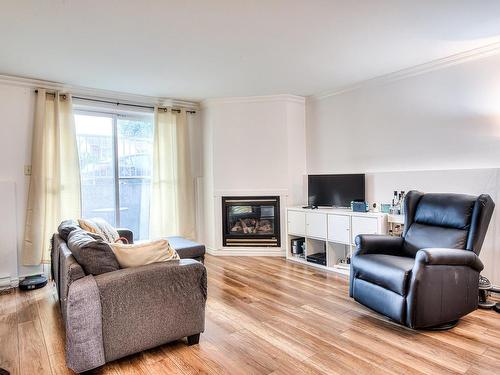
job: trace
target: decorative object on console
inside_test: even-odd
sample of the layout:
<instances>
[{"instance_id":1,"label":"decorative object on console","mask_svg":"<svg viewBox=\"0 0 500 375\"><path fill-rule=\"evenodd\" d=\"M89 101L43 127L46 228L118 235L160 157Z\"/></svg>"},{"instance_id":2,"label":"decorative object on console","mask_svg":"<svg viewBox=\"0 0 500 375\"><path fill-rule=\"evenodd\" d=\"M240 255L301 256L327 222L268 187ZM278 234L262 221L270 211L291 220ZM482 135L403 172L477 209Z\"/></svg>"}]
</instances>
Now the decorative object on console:
<instances>
[{"instance_id":1,"label":"decorative object on console","mask_svg":"<svg viewBox=\"0 0 500 375\"><path fill-rule=\"evenodd\" d=\"M380 204L380 211L381 213L385 213L389 214L391 210L391 204Z\"/></svg>"},{"instance_id":2,"label":"decorative object on console","mask_svg":"<svg viewBox=\"0 0 500 375\"><path fill-rule=\"evenodd\" d=\"M405 192L400 190L399 194L395 189L393 196L392 203L389 212L390 213L395 215L399 215L404 213L404 204Z\"/></svg>"},{"instance_id":3,"label":"decorative object on console","mask_svg":"<svg viewBox=\"0 0 500 375\"><path fill-rule=\"evenodd\" d=\"M351 201L350 205L353 212L368 212L369 210L368 202L364 201Z\"/></svg>"},{"instance_id":4,"label":"decorative object on console","mask_svg":"<svg viewBox=\"0 0 500 375\"><path fill-rule=\"evenodd\" d=\"M403 325L416 329L444 329L454 327L460 318L477 309L478 303L478 288L479 274L483 268L479 255L495 205L490 196L485 194L477 197L463 194L426 194L416 191L410 191L405 198L405 226L402 238L379 235L357 235L356 240L356 250L351 259L350 294L355 300Z\"/></svg>"}]
</instances>

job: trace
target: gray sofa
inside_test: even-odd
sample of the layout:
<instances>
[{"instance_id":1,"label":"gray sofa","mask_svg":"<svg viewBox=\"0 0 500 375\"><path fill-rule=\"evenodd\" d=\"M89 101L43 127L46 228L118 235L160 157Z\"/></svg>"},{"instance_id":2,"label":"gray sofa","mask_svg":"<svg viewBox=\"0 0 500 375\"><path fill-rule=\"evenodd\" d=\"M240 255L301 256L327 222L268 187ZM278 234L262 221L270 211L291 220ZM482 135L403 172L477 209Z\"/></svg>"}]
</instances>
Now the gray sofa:
<instances>
[{"instance_id":1,"label":"gray sofa","mask_svg":"<svg viewBox=\"0 0 500 375\"><path fill-rule=\"evenodd\" d=\"M205 306L207 295L207 282L206 269L202 262L204 257L204 246L178 237L169 238L172 245L180 255L180 260L157 263L139 267L122 269L97 275L85 274L84 269L76 260L69 248L65 239L67 234L59 232L53 236L51 253L52 276L55 281L66 331L66 356L67 366L78 373L90 370L122 357L164 344L187 336L189 346L198 343L200 333L204 331ZM126 230L119 230L120 235L133 242L132 233Z\"/></svg>"}]
</instances>

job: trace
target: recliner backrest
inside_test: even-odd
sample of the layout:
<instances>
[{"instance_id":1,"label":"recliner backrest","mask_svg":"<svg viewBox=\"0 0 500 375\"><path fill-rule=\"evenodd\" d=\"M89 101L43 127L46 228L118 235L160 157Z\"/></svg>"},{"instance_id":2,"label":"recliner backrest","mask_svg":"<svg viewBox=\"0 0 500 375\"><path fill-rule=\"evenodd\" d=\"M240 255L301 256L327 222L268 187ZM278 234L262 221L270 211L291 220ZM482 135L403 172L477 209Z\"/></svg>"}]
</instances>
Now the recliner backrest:
<instances>
[{"instance_id":1,"label":"recliner backrest","mask_svg":"<svg viewBox=\"0 0 500 375\"><path fill-rule=\"evenodd\" d=\"M403 248L404 255L414 257L417 251L423 248L434 247L441 247L470 250L479 254L494 207L494 203L489 195L482 195L478 197L464 194L441 194L433 193L425 194L415 191L410 191L407 195L405 202L406 215L404 235L405 240Z\"/></svg>"}]
</instances>

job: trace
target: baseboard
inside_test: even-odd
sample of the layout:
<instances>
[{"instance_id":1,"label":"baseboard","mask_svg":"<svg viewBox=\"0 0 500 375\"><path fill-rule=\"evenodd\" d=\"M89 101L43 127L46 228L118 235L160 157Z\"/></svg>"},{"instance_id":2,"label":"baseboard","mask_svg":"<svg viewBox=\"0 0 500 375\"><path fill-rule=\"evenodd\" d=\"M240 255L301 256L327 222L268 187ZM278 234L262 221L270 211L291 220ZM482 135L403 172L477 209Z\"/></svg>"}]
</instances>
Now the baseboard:
<instances>
[{"instance_id":1,"label":"baseboard","mask_svg":"<svg viewBox=\"0 0 500 375\"><path fill-rule=\"evenodd\" d=\"M262 256L281 257L285 257L286 253L284 249L278 248L266 248L244 247L225 247L220 249L216 249L208 247L206 247L207 253L214 256Z\"/></svg>"},{"instance_id":2,"label":"baseboard","mask_svg":"<svg viewBox=\"0 0 500 375\"><path fill-rule=\"evenodd\" d=\"M15 288L19 285L19 278L15 277L2 277L4 278L0 278L0 290Z\"/></svg>"}]
</instances>

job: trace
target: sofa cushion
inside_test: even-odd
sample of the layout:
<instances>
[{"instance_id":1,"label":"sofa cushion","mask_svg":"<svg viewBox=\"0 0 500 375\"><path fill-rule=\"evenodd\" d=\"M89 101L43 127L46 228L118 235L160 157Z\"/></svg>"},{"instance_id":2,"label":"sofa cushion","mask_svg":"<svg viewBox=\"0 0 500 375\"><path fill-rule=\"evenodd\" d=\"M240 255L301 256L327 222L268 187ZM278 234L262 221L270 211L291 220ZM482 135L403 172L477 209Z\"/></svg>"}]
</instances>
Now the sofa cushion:
<instances>
[{"instance_id":1,"label":"sofa cushion","mask_svg":"<svg viewBox=\"0 0 500 375\"><path fill-rule=\"evenodd\" d=\"M411 276L411 271L415 262L414 258L396 256L381 254L367 254L353 257L352 262L354 277L364 280L390 290L403 296L407 294L407 285Z\"/></svg>"},{"instance_id":2,"label":"sofa cushion","mask_svg":"<svg viewBox=\"0 0 500 375\"><path fill-rule=\"evenodd\" d=\"M76 229L69 233L67 244L70 250L76 260L81 266L86 274L98 275L103 273L115 271L119 269L119 264L113 252L108 243L98 236L87 232L81 229Z\"/></svg>"},{"instance_id":3,"label":"sofa cushion","mask_svg":"<svg viewBox=\"0 0 500 375\"><path fill-rule=\"evenodd\" d=\"M199 258L204 256L205 252L205 246L196 242L189 240L179 236L174 236L170 237L166 237L172 247L176 250L179 255L180 259L191 258Z\"/></svg>"}]
</instances>

